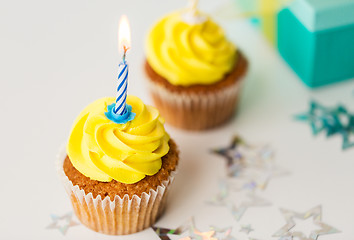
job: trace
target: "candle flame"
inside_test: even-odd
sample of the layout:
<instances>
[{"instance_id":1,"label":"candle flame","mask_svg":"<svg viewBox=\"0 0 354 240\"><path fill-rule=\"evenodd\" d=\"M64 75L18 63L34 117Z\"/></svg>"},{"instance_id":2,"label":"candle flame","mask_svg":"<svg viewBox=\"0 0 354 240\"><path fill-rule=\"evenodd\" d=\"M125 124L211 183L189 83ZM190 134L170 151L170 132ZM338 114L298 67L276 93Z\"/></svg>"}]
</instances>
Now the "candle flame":
<instances>
[{"instance_id":1,"label":"candle flame","mask_svg":"<svg viewBox=\"0 0 354 240\"><path fill-rule=\"evenodd\" d=\"M119 49L120 53L121 51L125 54L128 49L130 48L131 42L131 37L129 23L128 19L126 15L122 15L120 19L119 26L118 37Z\"/></svg>"}]
</instances>

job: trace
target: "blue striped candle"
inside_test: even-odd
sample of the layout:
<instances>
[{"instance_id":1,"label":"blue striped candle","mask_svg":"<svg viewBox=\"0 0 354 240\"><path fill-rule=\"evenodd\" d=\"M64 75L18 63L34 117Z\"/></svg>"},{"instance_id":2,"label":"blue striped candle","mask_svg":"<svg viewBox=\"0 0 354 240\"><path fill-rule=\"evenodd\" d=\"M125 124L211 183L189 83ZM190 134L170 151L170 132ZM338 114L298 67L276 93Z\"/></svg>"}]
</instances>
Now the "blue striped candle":
<instances>
[{"instance_id":1,"label":"blue striped candle","mask_svg":"<svg viewBox=\"0 0 354 240\"><path fill-rule=\"evenodd\" d=\"M117 89L115 106L112 113L122 116L127 113L126 102L127 97L128 73L128 65L126 61L126 53L129 48L130 44L130 29L127 17L123 15L120 20L118 38L119 46L119 50L123 50L123 55L122 62L119 64L118 75Z\"/></svg>"},{"instance_id":2,"label":"blue striped candle","mask_svg":"<svg viewBox=\"0 0 354 240\"><path fill-rule=\"evenodd\" d=\"M119 29L118 40L119 38L119 50L123 49L123 56L122 60L119 64L118 69L118 78L116 90L116 99L115 103L113 103L107 106L107 112L105 112L105 116L112 121L118 124L125 124L128 122L133 120L136 114L132 110L132 106L126 104L127 97L128 75L128 65L126 61L126 53L129 48L130 44L130 30L128 21L127 17L123 15L120 22Z\"/></svg>"},{"instance_id":3,"label":"blue striped candle","mask_svg":"<svg viewBox=\"0 0 354 240\"><path fill-rule=\"evenodd\" d=\"M116 98L116 102L114 110L113 110L115 114L122 115L123 115L127 112L126 105L127 91L128 81L127 83L128 77L128 65L126 61L125 60L125 54L124 52L123 60L119 65L118 73L117 91Z\"/></svg>"},{"instance_id":4,"label":"blue striped candle","mask_svg":"<svg viewBox=\"0 0 354 240\"><path fill-rule=\"evenodd\" d=\"M127 102L128 77L128 64L125 58L130 45L130 30L128 20L124 14L121 18L119 25L118 37L119 47L118 45L119 50L123 49L123 60L119 63L118 68L118 75L117 88L116 99L115 103L113 103L107 106L107 112L105 112L106 117L110 120L118 124L124 124L128 122L133 120L136 114L132 110L132 106L128 105Z\"/></svg>"}]
</instances>

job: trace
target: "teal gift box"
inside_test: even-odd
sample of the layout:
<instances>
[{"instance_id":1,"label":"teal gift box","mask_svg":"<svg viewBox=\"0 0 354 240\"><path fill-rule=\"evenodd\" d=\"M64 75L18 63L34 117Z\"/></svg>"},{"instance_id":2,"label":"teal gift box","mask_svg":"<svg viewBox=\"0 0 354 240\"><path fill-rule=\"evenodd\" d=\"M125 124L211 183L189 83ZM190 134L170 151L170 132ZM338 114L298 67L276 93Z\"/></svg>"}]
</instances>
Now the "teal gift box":
<instances>
[{"instance_id":1,"label":"teal gift box","mask_svg":"<svg viewBox=\"0 0 354 240\"><path fill-rule=\"evenodd\" d=\"M281 10L278 14L277 41L279 52L308 87L316 87L348 79L354 78L354 0L295 0L286 8Z\"/></svg>"}]
</instances>

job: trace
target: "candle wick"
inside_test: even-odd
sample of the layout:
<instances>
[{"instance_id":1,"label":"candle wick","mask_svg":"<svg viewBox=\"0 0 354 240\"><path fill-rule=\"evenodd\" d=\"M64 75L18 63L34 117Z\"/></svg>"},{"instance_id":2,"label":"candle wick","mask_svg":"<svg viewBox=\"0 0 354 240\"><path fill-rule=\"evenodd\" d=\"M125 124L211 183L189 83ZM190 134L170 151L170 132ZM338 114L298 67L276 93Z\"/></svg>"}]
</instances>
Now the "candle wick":
<instances>
[{"instance_id":1,"label":"candle wick","mask_svg":"<svg viewBox=\"0 0 354 240\"><path fill-rule=\"evenodd\" d=\"M125 64L126 60L126 53L129 49L129 47L126 47L124 44L123 47L124 51L123 56L123 61Z\"/></svg>"}]
</instances>

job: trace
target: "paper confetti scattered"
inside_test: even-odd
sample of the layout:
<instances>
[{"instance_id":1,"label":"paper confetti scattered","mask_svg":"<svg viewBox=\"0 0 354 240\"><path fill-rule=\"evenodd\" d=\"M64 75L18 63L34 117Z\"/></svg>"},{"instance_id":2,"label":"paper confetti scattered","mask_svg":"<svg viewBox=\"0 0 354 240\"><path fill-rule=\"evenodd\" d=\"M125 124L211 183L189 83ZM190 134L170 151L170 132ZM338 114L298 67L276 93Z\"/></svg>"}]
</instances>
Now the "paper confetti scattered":
<instances>
[{"instance_id":1,"label":"paper confetti scattered","mask_svg":"<svg viewBox=\"0 0 354 240\"><path fill-rule=\"evenodd\" d=\"M234 205L231 206L231 212L233 216L236 221L240 221L242 217L248 208L255 207L261 207L270 206L271 204L272 203L260 197L253 193L252 194L248 194L248 199L245 200L241 202L241 203L238 207Z\"/></svg>"},{"instance_id":2,"label":"paper confetti scattered","mask_svg":"<svg viewBox=\"0 0 354 240\"><path fill-rule=\"evenodd\" d=\"M199 230L195 229L194 230L194 234L193 234L196 239L205 240L219 240L215 238L213 236L215 235L215 231L200 232Z\"/></svg>"},{"instance_id":3,"label":"paper confetti scattered","mask_svg":"<svg viewBox=\"0 0 354 240\"><path fill-rule=\"evenodd\" d=\"M73 217L72 211L62 216L54 215L56 214L51 214L52 223L45 228L50 229L56 229L60 231L65 236L69 228L75 226L80 225L72 219Z\"/></svg>"},{"instance_id":4,"label":"paper confetti scattered","mask_svg":"<svg viewBox=\"0 0 354 240\"><path fill-rule=\"evenodd\" d=\"M276 166L274 159L274 150L267 145L253 146L246 143L243 139L238 136L234 136L230 145L224 148L214 149L212 152L223 157L226 161L227 172L227 176L237 181L233 183L235 191L238 191L246 189L251 190L257 190L255 189L264 190L267 186L272 178L287 175L288 172Z\"/></svg>"},{"instance_id":5,"label":"paper confetti scattered","mask_svg":"<svg viewBox=\"0 0 354 240\"><path fill-rule=\"evenodd\" d=\"M312 100L310 103L310 108L308 112L296 115L294 119L301 121L305 121L309 123L311 127L313 135L317 135L322 132L325 132L327 137L335 135L341 135L343 140L342 149L344 150L354 146L354 142L351 142L350 139L354 134L354 115L349 113L345 106L340 105L332 108L323 106L317 102Z\"/></svg>"},{"instance_id":6,"label":"paper confetti scattered","mask_svg":"<svg viewBox=\"0 0 354 240\"><path fill-rule=\"evenodd\" d=\"M221 156L226 160L227 174L228 178L219 181L218 187L219 187L218 191L211 200L207 201L208 204L223 206L227 207L236 221L240 221L247 209L251 207L257 207L270 206L272 203L260 197L256 192L258 190L264 190L272 178L287 174L288 173L274 164L274 151L268 145L252 146L246 143L243 139L238 136L234 136L230 145L224 148L214 149L212 152ZM229 199L230 191L235 192L250 192L241 198L242 194L238 194L238 205L231 199Z\"/></svg>"},{"instance_id":7,"label":"paper confetti scattered","mask_svg":"<svg viewBox=\"0 0 354 240\"><path fill-rule=\"evenodd\" d=\"M169 236L167 235L180 235L185 232L189 230L191 231L191 227L194 226L194 221L195 220L191 219L190 220L183 224L177 228L176 229L162 228L154 226L152 226L152 228L156 234L160 237L161 240L171 240ZM188 238L181 238L185 240L190 239Z\"/></svg>"},{"instance_id":8,"label":"paper confetti scattered","mask_svg":"<svg viewBox=\"0 0 354 240\"><path fill-rule=\"evenodd\" d=\"M347 149L351 147L354 147L354 140L352 141L350 141L350 137L351 135L354 139L354 136L353 131L349 132L343 132L342 134L343 142L342 149ZM354 123L351 124L354 125Z\"/></svg>"},{"instance_id":9,"label":"paper confetti scattered","mask_svg":"<svg viewBox=\"0 0 354 240\"><path fill-rule=\"evenodd\" d=\"M213 226L207 231L202 231L196 228L193 216L191 219L179 227L175 229L163 228L161 228L153 226L152 228L159 237L162 240L171 240L169 236L167 235L181 235L187 232L188 232L188 236L183 237L178 239L181 240L236 240L232 235L231 237L232 227L222 228L218 228Z\"/></svg>"},{"instance_id":10,"label":"paper confetti scattered","mask_svg":"<svg viewBox=\"0 0 354 240\"><path fill-rule=\"evenodd\" d=\"M261 197L254 192L250 192L246 194L242 195L240 194L238 195L239 199L239 204L236 204L233 200L228 198L230 193L229 192L231 186L224 180L219 180L219 190L217 194L210 200L205 203L218 206L224 206L228 208L236 221L240 221L242 217L248 208L255 207L260 207L271 206L272 204L271 202Z\"/></svg>"},{"instance_id":11,"label":"paper confetti scattered","mask_svg":"<svg viewBox=\"0 0 354 240\"><path fill-rule=\"evenodd\" d=\"M280 209L287 223L272 236L275 237L282 237L279 239L286 240L291 239L295 237L300 240L317 240L320 235L337 233L341 232L333 227L322 222L322 206L317 206L304 213L298 213L290 210ZM313 218L313 223L322 229L317 230L313 230L310 234L310 236L305 236L305 234L301 232L297 231L290 231L295 227L296 223L295 224L294 218L305 220L311 217Z\"/></svg>"},{"instance_id":12,"label":"paper confetti scattered","mask_svg":"<svg viewBox=\"0 0 354 240\"><path fill-rule=\"evenodd\" d=\"M238 240L231 235L232 229L232 227L220 228L212 226L211 225L210 230L216 231L215 232L215 238L217 238L219 240Z\"/></svg>"},{"instance_id":13,"label":"paper confetti scattered","mask_svg":"<svg viewBox=\"0 0 354 240\"><path fill-rule=\"evenodd\" d=\"M234 177L238 175L242 168L241 166L242 162L241 161L243 157L239 151L237 151L237 147L243 143L243 141L239 136L235 136L232 140L232 141L229 147L223 148L213 150L213 152L222 156L226 159L227 163L227 168L228 172L227 173L229 177Z\"/></svg>"}]
</instances>

